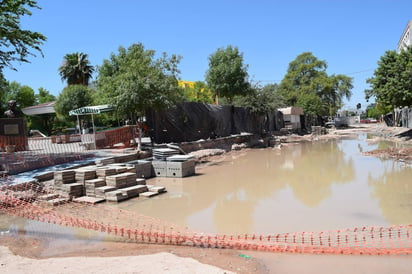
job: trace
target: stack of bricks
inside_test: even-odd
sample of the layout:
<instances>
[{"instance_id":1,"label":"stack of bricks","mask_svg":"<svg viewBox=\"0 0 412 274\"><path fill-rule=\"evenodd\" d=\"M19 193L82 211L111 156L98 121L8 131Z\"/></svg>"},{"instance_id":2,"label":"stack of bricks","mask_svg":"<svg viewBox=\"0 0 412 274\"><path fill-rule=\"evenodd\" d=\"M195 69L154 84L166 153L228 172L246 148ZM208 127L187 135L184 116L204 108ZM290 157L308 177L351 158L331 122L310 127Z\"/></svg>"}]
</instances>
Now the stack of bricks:
<instances>
[{"instance_id":1,"label":"stack of bricks","mask_svg":"<svg viewBox=\"0 0 412 274\"><path fill-rule=\"evenodd\" d=\"M123 188L127 186L126 183L126 176L123 174L115 174L117 175L106 176L105 181L106 179L106 184L107 186L111 186L117 188Z\"/></svg>"},{"instance_id":2,"label":"stack of bricks","mask_svg":"<svg viewBox=\"0 0 412 274\"><path fill-rule=\"evenodd\" d=\"M115 162L118 163L128 162L133 161L138 159L138 154L136 153L131 153L133 154L128 154L117 156L115 158Z\"/></svg>"},{"instance_id":3,"label":"stack of bricks","mask_svg":"<svg viewBox=\"0 0 412 274\"><path fill-rule=\"evenodd\" d=\"M164 187L157 188L152 186L147 186L145 178L152 177L152 163L147 161L136 161L136 154L128 154L100 160L95 166L82 167L75 170L58 171L54 173L55 185L59 190L66 193L70 196L78 197L84 194L91 199L105 199L112 202L118 202L141 195L146 197L150 197L166 191ZM162 171L166 174L166 167ZM130 163L125 162L132 160ZM106 166L98 166L104 164ZM164 160L162 163L166 163Z\"/></svg>"},{"instance_id":4,"label":"stack of bricks","mask_svg":"<svg viewBox=\"0 0 412 274\"><path fill-rule=\"evenodd\" d=\"M113 157L107 157L109 158L100 159L95 161L95 164L98 166L102 166L110 164L115 163L115 158Z\"/></svg>"},{"instance_id":5,"label":"stack of bricks","mask_svg":"<svg viewBox=\"0 0 412 274\"><path fill-rule=\"evenodd\" d=\"M115 189L117 188L110 186L104 186L100 187L96 187L95 190L95 197L97 198L101 198L105 199L106 197L106 193L117 190Z\"/></svg>"},{"instance_id":6,"label":"stack of bricks","mask_svg":"<svg viewBox=\"0 0 412 274\"><path fill-rule=\"evenodd\" d=\"M122 174L124 174L125 175L126 179L126 187L128 187L137 185L136 181L137 177L136 173L131 172L127 172Z\"/></svg>"},{"instance_id":7,"label":"stack of bricks","mask_svg":"<svg viewBox=\"0 0 412 274\"><path fill-rule=\"evenodd\" d=\"M114 191L106 192L105 194L106 200L110 202L118 202L123 201L129 198L127 194L125 194L120 190L112 190Z\"/></svg>"},{"instance_id":8,"label":"stack of bricks","mask_svg":"<svg viewBox=\"0 0 412 274\"><path fill-rule=\"evenodd\" d=\"M150 161L140 160L136 160L134 161L128 162L127 164L134 167L134 168L133 172L135 172L139 178L148 178L152 177L152 164Z\"/></svg>"},{"instance_id":9,"label":"stack of bricks","mask_svg":"<svg viewBox=\"0 0 412 274\"><path fill-rule=\"evenodd\" d=\"M96 169L92 168L93 167L90 167L86 168L80 168L75 171L75 178L77 183L83 183L87 180L95 179L96 177Z\"/></svg>"},{"instance_id":10,"label":"stack of bricks","mask_svg":"<svg viewBox=\"0 0 412 274\"><path fill-rule=\"evenodd\" d=\"M120 189L119 190L121 191L123 195L127 195L128 198L132 198L140 196L138 195L140 194L148 191L148 189L146 185L136 185L134 186L128 187Z\"/></svg>"},{"instance_id":11,"label":"stack of bricks","mask_svg":"<svg viewBox=\"0 0 412 274\"><path fill-rule=\"evenodd\" d=\"M75 171L73 170L63 170L61 171L56 171L54 174L54 184L57 189L71 197L79 197L83 195L84 191L84 185L81 183L76 183L75 180Z\"/></svg>"},{"instance_id":12,"label":"stack of bricks","mask_svg":"<svg viewBox=\"0 0 412 274\"><path fill-rule=\"evenodd\" d=\"M107 186L105 180L100 178L95 178L97 179L86 180L84 184L85 188L85 194L90 197L97 197L96 194L96 188Z\"/></svg>"},{"instance_id":13,"label":"stack of bricks","mask_svg":"<svg viewBox=\"0 0 412 274\"><path fill-rule=\"evenodd\" d=\"M104 179L108 176L115 175L116 173L116 169L114 168L99 168L97 169L96 170L96 174L98 178L100 178Z\"/></svg>"}]
</instances>

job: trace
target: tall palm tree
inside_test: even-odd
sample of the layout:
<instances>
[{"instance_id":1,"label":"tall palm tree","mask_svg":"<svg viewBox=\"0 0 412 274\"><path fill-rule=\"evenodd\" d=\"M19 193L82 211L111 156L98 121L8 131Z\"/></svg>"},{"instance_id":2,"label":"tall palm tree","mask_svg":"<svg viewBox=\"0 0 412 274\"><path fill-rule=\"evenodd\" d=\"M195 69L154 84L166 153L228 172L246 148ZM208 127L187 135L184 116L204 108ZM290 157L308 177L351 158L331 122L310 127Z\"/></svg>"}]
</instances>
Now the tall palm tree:
<instances>
[{"instance_id":1,"label":"tall palm tree","mask_svg":"<svg viewBox=\"0 0 412 274\"><path fill-rule=\"evenodd\" d=\"M87 54L81 53L75 52L77 53L66 54L62 64L59 68L59 73L61 77L62 81L67 81L68 86L78 84L87 86L89 83L89 81L92 77L94 70L93 66L90 65Z\"/></svg>"}]
</instances>

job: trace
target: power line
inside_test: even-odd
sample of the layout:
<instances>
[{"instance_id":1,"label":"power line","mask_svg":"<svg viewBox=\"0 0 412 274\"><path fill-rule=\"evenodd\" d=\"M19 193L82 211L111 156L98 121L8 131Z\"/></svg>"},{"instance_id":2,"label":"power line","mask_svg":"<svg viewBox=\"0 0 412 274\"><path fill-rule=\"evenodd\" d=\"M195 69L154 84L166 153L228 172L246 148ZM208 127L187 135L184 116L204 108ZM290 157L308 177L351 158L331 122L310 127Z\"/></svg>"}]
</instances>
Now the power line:
<instances>
[{"instance_id":1,"label":"power line","mask_svg":"<svg viewBox=\"0 0 412 274\"><path fill-rule=\"evenodd\" d=\"M374 68L370 68L368 69L347 73L343 74L346 75L351 75L358 74L366 72L373 71L376 69ZM281 80L259 80L256 82L267 83L272 83L270 82L277 83L283 81Z\"/></svg>"},{"instance_id":2,"label":"power line","mask_svg":"<svg viewBox=\"0 0 412 274\"><path fill-rule=\"evenodd\" d=\"M375 70L374 68L369 68L371 69L367 69L360 71L348 73L345 74L349 75L358 74L360 73L367 72Z\"/></svg>"}]
</instances>

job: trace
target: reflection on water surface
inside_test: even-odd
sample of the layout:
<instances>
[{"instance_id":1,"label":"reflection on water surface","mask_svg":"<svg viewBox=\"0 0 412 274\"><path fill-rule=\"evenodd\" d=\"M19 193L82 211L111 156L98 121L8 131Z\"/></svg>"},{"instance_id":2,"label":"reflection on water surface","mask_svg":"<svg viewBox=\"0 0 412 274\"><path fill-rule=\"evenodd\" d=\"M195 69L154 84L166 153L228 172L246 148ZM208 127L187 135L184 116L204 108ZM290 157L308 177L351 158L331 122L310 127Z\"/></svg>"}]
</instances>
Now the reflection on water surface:
<instances>
[{"instance_id":1,"label":"reflection on water surface","mask_svg":"<svg viewBox=\"0 0 412 274\"><path fill-rule=\"evenodd\" d=\"M326 142L293 144L277 148L245 150L224 156L220 164L201 169L200 175L181 179L161 178L150 179L149 183L165 185L169 193L150 200L131 201L119 204L120 207L188 227L192 229L204 232L233 233L276 233L296 231L308 231L331 230L359 226L374 226L412 223L411 197L412 193L407 187L412 174L412 169L402 167L400 163L361 155L363 151L376 149L380 144L368 144L363 137L353 140L337 140Z\"/></svg>"},{"instance_id":2,"label":"reflection on water surface","mask_svg":"<svg viewBox=\"0 0 412 274\"><path fill-rule=\"evenodd\" d=\"M218 164L198 169L197 176L179 179L173 178L152 178L147 183L167 186L168 193L149 199L133 199L113 206L156 218L202 232L231 233L257 233L270 234L300 231L318 231L367 226L385 226L393 224L412 224L412 188L409 184L412 173L412 169L404 167L400 163L362 155L362 151L376 149L381 144L368 144L364 135L358 139L311 143L291 144L276 148L245 150L224 155ZM47 230L45 225L38 225L35 229L32 221L11 219L1 215L0 227L3 231L15 226L20 230ZM75 235L86 235L88 233L76 230Z\"/></svg>"}]
</instances>

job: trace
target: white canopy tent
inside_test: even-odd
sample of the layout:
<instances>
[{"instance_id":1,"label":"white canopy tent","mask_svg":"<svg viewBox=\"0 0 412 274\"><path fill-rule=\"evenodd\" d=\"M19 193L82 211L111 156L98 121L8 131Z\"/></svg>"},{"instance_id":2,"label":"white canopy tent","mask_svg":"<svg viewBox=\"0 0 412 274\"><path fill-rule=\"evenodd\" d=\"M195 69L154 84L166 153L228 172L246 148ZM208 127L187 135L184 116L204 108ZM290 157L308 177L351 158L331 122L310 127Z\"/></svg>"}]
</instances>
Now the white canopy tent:
<instances>
[{"instance_id":1,"label":"white canopy tent","mask_svg":"<svg viewBox=\"0 0 412 274\"><path fill-rule=\"evenodd\" d=\"M98 105L96 106L89 106L83 107L69 111L69 116L73 116L76 115L77 117L77 122L79 126L80 124L79 119L79 115L91 115L94 139L94 145L96 149L96 133L94 121L94 114L99 114L103 112L113 111L112 110L114 109L109 105Z\"/></svg>"}]
</instances>

